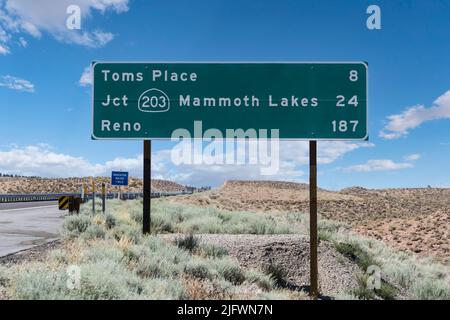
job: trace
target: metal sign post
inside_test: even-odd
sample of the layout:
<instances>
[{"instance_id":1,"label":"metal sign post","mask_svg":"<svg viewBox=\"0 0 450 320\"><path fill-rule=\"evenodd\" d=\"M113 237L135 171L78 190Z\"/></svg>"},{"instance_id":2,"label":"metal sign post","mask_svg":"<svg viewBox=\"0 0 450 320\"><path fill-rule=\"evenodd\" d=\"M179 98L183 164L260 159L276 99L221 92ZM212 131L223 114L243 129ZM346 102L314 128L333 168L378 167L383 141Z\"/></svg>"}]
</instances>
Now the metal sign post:
<instances>
[{"instance_id":1,"label":"metal sign post","mask_svg":"<svg viewBox=\"0 0 450 320\"><path fill-rule=\"evenodd\" d=\"M92 208L94 214L95 212L95 199L96 195L95 188L95 181L93 177L92 180L92 202L93 200Z\"/></svg>"},{"instance_id":2,"label":"metal sign post","mask_svg":"<svg viewBox=\"0 0 450 320\"><path fill-rule=\"evenodd\" d=\"M106 197L106 187L105 183L102 183L102 212L105 213Z\"/></svg>"},{"instance_id":3,"label":"metal sign post","mask_svg":"<svg viewBox=\"0 0 450 320\"><path fill-rule=\"evenodd\" d=\"M151 221L151 186L151 140L144 140L143 171L143 196L144 194L143 201L143 234L149 234L151 230L150 231Z\"/></svg>"},{"instance_id":4,"label":"metal sign post","mask_svg":"<svg viewBox=\"0 0 450 320\"><path fill-rule=\"evenodd\" d=\"M310 294L313 299L317 299L318 295L318 265L317 258L318 244L317 221L317 141L311 140L313 141L309 141L310 172L309 176L310 212Z\"/></svg>"}]
</instances>

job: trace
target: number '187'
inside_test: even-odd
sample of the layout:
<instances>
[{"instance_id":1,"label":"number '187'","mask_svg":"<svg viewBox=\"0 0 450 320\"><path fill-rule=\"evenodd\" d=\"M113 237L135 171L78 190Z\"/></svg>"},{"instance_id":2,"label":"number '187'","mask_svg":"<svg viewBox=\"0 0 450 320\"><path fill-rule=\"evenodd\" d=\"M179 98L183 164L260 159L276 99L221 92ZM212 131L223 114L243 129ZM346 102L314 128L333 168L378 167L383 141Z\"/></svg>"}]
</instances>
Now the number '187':
<instances>
[{"instance_id":1,"label":"number '187'","mask_svg":"<svg viewBox=\"0 0 450 320\"><path fill-rule=\"evenodd\" d=\"M351 121L342 120L338 121L334 120L332 123L333 132L338 132L336 131L342 132L346 132L349 130L351 130L353 132L355 132L358 124L358 120L349 120Z\"/></svg>"}]
</instances>

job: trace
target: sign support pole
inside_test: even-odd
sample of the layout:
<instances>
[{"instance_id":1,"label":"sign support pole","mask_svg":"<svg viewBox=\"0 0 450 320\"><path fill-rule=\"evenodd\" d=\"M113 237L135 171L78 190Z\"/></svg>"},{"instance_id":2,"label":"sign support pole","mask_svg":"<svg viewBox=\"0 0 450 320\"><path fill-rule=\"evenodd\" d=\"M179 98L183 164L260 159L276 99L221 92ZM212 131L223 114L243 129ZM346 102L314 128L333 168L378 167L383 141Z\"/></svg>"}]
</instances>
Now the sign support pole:
<instances>
[{"instance_id":1,"label":"sign support pole","mask_svg":"<svg viewBox=\"0 0 450 320\"><path fill-rule=\"evenodd\" d=\"M317 258L318 244L317 221L317 141L313 140L314 141L309 141L309 151L310 163L309 184L310 206L310 296L314 299L318 299L318 267Z\"/></svg>"},{"instance_id":2,"label":"sign support pole","mask_svg":"<svg viewBox=\"0 0 450 320\"><path fill-rule=\"evenodd\" d=\"M143 234L149 234L151 230L150 231L151 221L151 214L150 216L151 208L151 140L144 140L143 171Z\"/></svg>"},{"instance_id":3,"label":"sign support pole","mask_svg":"<svg viewBox=\"0 0 450 320\"><path fill-rule=\"evenodd\" d=\"M106 195L106 187L105 183L102 183L102 210L103 214L105 213L105 209Z\"/></svg>"},{"instance_id":4,"label":"sign support pole","mask_svg":"<svg viewBox=\"0 0 450 320\"><path fill-rule=\"evenodd\" d=\"M92 208L94 214L95 212L95 200L96 196L95 183L94 176L92 179Z\"/></svg>"}]
</instances>

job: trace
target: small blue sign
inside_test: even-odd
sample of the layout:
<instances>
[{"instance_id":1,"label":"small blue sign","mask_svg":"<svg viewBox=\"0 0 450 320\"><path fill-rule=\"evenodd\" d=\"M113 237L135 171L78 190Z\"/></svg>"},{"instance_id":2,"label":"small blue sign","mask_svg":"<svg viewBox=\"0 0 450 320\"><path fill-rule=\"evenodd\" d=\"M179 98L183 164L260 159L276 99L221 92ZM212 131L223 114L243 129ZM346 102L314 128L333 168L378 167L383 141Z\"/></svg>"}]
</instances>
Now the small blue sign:
<instances>
[{"instance_id":1,"label":"small blue sign","mask_svg":"<svg viewBox=\"0 0 450 320\"><path fill-rule=\"evenodd\" d=\"M114 171L112 173L111 184L114 186L127 186L128 184L128 172L124 172Z\"/></svg>"}]
</instances>

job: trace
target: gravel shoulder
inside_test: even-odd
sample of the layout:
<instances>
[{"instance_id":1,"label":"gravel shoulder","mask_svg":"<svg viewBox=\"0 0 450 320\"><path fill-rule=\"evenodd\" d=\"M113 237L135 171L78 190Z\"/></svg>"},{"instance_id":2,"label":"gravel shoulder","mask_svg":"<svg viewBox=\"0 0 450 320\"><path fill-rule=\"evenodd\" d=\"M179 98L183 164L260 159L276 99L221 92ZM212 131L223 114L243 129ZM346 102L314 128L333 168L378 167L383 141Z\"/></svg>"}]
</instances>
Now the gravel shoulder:
<instances>
[{"instance_id":1,"label":"gravel shoulder","mask_svg":"<svg viewBox=\"0 0 450 320\"><path fill-rule=\"evenodd\" d=\"M18 264L31 261L45 261L48 253L52 250L57 249L63 246L62 240L57 240L50 241L44 244L35 246L29 249L27 249L14 253L1 257L0 258L0 264L5 265L14 264Z\"/></svg>"}]
</instances>

